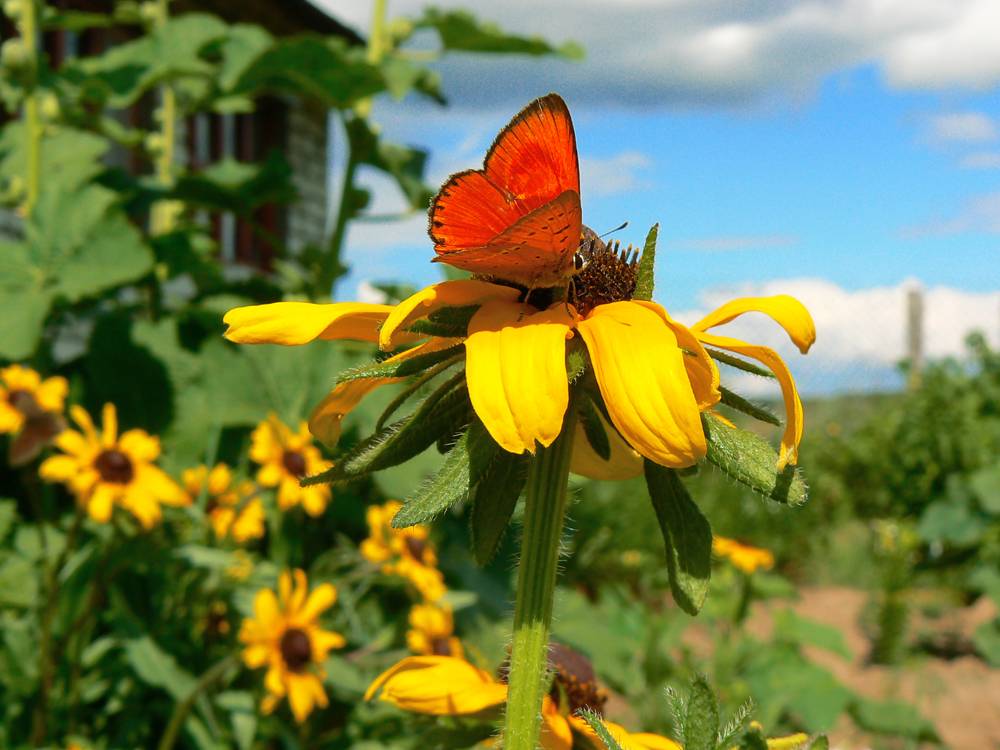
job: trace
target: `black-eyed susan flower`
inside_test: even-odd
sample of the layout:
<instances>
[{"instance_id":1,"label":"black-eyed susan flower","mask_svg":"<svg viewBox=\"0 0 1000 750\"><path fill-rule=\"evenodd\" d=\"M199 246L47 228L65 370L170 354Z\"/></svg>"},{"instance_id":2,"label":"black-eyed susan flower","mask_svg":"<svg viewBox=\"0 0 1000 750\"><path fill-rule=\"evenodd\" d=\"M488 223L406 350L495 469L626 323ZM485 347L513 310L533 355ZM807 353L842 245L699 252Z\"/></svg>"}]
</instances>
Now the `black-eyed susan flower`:
<instances>
[{"instance_id":1,"label":"black-eyed susan flower","mask_svg":"<svg viewBox=\"0 0 1000 750\"><path fill-rule=\"evenodd\" d=\"M80 430L67 429L57 437L55 443L62 453L46 459L39 468L40 476L47 481L64 483L71 491L93 520L104 523L109 521L115 506L122 507L134 516L145 529L152 528L162 517L161 505L182 506L190 504L190 498L169 476L154 464L160 453L159 439L139 429L128 430L119 436L115 405L108 403L103 407L102 430L98 432L87 412L79 406L72 406L69 414Z\"/></svg>"},{"instance_id":2,"label":"black-eyed susan flower","mask_svg":"<svg viewBox=\"0 0 1000 750\"><path fill-rule=\"evenodd\" d=\"M426 601L437 602L446 591L442 574L437 568L436 552L429 540L429 530L427 526L417 525L402 529L393 528L390 523L403 504L397 501L389 501L384 504L370 506L365 513L370 535L360 543L360 553L368 561L380 565L381 571L387 575L399 576L410 582Z\"/></svg>"},{"instance_id":3,"label":"black-eyed susan flower","mask_svg":"<svg viewBox=\"0 0 1000 750\"><path fill-rule=\"evenodd\" d=\"M508 687L505 681L505 669L495 676L458 656L408 656L377 677L368 688L365 698L369 701L377 695L380 699L406 711L435 716L466 716L492 719L499 716L507 699ZM605 691L599 686L591 664L585 657L561 644L551 644L549 648L549 665L553 675L552 686L542 705L542 728L540 742L544 750L570 750L574 745L574 735L599 747L604 746L577 711L587 708L600 714L607 699ZM679 745L668 739L645 733L631 734L619 725L604 721L613 735L631 743L622 746L639 750L679 750Z\"/></svg>"},{"instance_id":4,"label":"black-eyed susan flower","mask_svg":"<svg viewBox=\"0 0 1000 750\"><path fill-rule=\"evenodd\" d=\"M577 306L559 301L540 308L523 300L520 289L479 280L446 281L427 287L394 307L385 305L280 303L232 309L225 318L228 339L242 343L302 344L317 339L341 338L376 342L388 352L434 329L434 318L454 310L475 310L460 336L423 336L419 343L394 357L399 363L464 343L465 377L473 409L495 441L508 452L521 454L552 443L560 432L569 400L567 349L586 349L608 418L631 452L670 468L691 466L707 453L700 414L720 402L718 369L702 343L759 359L776 372L786 400L787 421L779 463L794 463L802 429L802 409L789 370L773 350L706 332L748 311L762 312L773 318L805 352L816 338L812 320L805 308L791 297L747 298L730 302L689 328L673 320L660 304L631 298L635 276L630 264L611 254L621 273L632 277L618 298L593 305L591 299L576 299ZM400 378L391 376L347 380L336 387L314 411L309 425L323 443L336 442L343 417L371 390Z\"/></svg>"},{"instance_id":5,"label":"black-eyed susan flower","mask_svg":"<svg viewBox=\"0 0 1000 750\"><path fill-rule=\"evenodd\" d=\"M0 434L11 434L15 436L10 448L10 458L12 465L20 465L34 458L65 426L62 414L69 385L64 377L55 376L44 379L35 370L16 364L0 369Z\"/></svg>"},{"instance_id":6,"label":"black-eyed susan flower","mask_svg":"<svg viewBox=\"0 0 1000 750\"><path fill-rule=\"evenodd\" d=\"M346 640L338 633L322 629L317 621L320 615L335 603L337 592L333 585L324 583L309 591L306 575L302 570L281 573L277 594L269 589L259 589L254 600L254 616L243 621L239 635L240 642L244 644L243 661L250 668L268 667L263 683L268 694L261 703L263 712L270 714L286 696L297 723L303 722L316 706L325 707L329 703L322 684L323 672L321 665L331 650L341 648Z\"/></svg>"},{"instance_id":7,"label":"black-eyed susan flower","mask_svg":"<svg viewBox=\"0 0 1000 750\"><path fill-rule=\"evenodd\" d=\"M419 603L411 608L408 618L409 628L406 634L407 647L417 655L462 656L463 652L460 640L454 636L454 619L451 607L443 603Z\"/></svg>"},{"instance_id":8,"label":"black-eyed susan flower","mask_svg":"<svg viewBox=\"0 0 1000 750\"><path fill-rule=\"evenodd\" d=\"M712 551L716 556L726 559L736 568L746 574L751 574L760 569L768 570L774 566L774 557L771 551L738 541L734 539L718 536L714 536L712 542Z\"/></svg>"},{"instance_id":9,"label":"black-eyed susan flower","mask_svg":"<svg viewBox=\"0 0 1000 750\"><path fill-rule=\"evenodd\" d=\"M265 532L265 515L262 502L255 494L253 482L245 481L234 483L231 469L225 463L218 463L210 470L204 465L184 470L182 474L182 482L192 501L196 500L204 490L207 496L206 510L216 538L221 539L228 537L239 543L262 537Z\"/></svg>"},{"instance_id":10,"label":"black-eyed susan flower","mask_svg":"<svg viewBox=\"0 0 1000 750\"><path fill-rule=\"evenodd\" d=\"M251 459L260 465L256 479L261 486L277 488L277 501L280 509L287 510L299 504L311 516L321 516L330 500L331 494L329 486L300 487L300 480L305 476L318 473L328 468L329 463L323 460L318 449L313 444L306 423L301 423L297 432L293 431L274 414L270 414L267 419L259 424L252 433L250 453Z\"/></svg>"}]
</instances>

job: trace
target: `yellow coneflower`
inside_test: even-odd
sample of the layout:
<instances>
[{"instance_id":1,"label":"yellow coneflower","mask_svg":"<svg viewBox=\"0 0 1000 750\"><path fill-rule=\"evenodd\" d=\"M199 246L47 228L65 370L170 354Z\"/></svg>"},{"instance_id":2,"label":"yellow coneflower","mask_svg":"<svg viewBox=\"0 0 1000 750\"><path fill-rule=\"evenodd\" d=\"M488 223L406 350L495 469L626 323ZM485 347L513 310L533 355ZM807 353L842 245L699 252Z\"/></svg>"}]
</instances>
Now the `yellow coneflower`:
<instances>
[{"instance_id":1,"label":"yellow coneflower","mask_svg":"<svg viewBox=\"0 0 1000 750\"><path fill-rule=\"evenodd\" d=\"M807 310L792 297L743 298L728 303L689 328L673 320L660 304L631 298L631 289L593 307L556 302L543 310L521 301L521 290L476 279L447 281L427 287L395 306L348 303L317 305L293 302L237 308L226 313L227 338L238 343L303 344L316 339L349 339L376 342L386 351L421 338L410 329L415 324L445 309L477 306L464 338L427 337L393 359L402 360L465 341L466 380L473 409L496 442L511 453L535 452L537 445L549 446L560 433L570 394L566 366L567 341L579 337L586 349L611 422L633 453L674 469L691 466L707 453L700 413L719 403L719 372L703 343L758 359L775 372L785 398L787 418L778 464L795 463L802 432L802 408L789 370L774 350L706 332L747 312L763 312L780 324L804 353L815 340L815 328ZM399 378L389 377L347 381L337 386L317 407L310 420L310 430L325 444L337 442L342 419L369 391ZM609 468L579 463L580 473L607 476ZM612 272L632 273L625 264ZM630 471L641 472L641 460Z\"/></svg>"},{"instance_id":2,"label":"yellow coneflower","mask_svg":"<svg viewBox=\"0 0 1000 750\"><path fill-rule=\"evenodd\" d=\"M118 505L131 513L145 529L152 528L162 517L161 505L182 506L190 504L190 498L170 477L153 463L161 453L158 439L139 429L128 430L119 436L115 406L109 403L103 409L102 431L98 433L90 417L82 407L71 407L70 415L81 431L66 429L56 439L55 444L64 453L47 458L39 468L39 475L47 481L64 483L71 490L93 520L104 523L110 520L114 506Z\"/></svg>"},{"instance_id":3,"label":"yellow coneflower","mask_svg":"<svg viewBox=\"0 0 1000 750\"><path fill-rule=\"evenodd\" d=\"M328 485L301 487L299 482L303 477L319 473L329 468L329 463L323 460L318 449L313 444L306 423L301 423L298 432L294 432L271 413L267 419L259 424L252 433L250 453L250 458L261 466L257 474L258 483L266 487L276 487L278 505L283 511L300 504L310 516L320 516L330 501L331 493Z\"/></svg>"},{"instance_id":4,"label":"yellow coneflower","mask_svg":"<svg viewBox=\"0 0 1000 750\"><path fill-rule=\"evenodd\" d=\"M233 552L231 564L225 570L225 574L234 581L246 581L254 571L254 561L243 549L238 549Z\"/></svg>"},{"instance_id":5,"label":"yellow coneflower","mask_svg":"<svg viewBox=\"0 0 1000 750\"><path fill-rule=\"evenodd\" d=\"M750 575L759 569L771 569L774 565L774 556L769 550L744 543L737 540L719 536L714 536L712 542L712 550L715 555L726 559L739 570Z\"/></svg>"},{"instance_id":6,"label":"yellow coneflower","mask_svg":"<svg viewBox=\"0 0 1000 750\"><path fill-rule=\"evenodd\" d=\"M0 434L9 433L16 433L22 429L26 420L39 413L62 414L69 385L64 377L56 376L42 379L37 371L17 364L0 369Z\"/></svg>"},{"instance_id":7,"label":"yellow coneflower","mask_svg":"<svg viewBox=\"0 0 1000 750\"><path fill-rule=\"evenodd\" d=\"M427 526L417 525L402 529L393 528L390 521L403 505L397 501L389 501L385 504L370 506L365 514L370 534L360 545L360 552L365 559L380 564L383 573L402 577L411 583L426 601L435 602L443 596L446 590L441 572L437 568L437 559L433 545L428 541L429 531Z\"/></svg>"},{"instance_id":8,"label":"yellow coneflower","mask_svg":"<svg viewBox=\"0 0 1000 750\"><path fill-rule=\"evenodd\" d=\"M454 635L454 623L452 609L447 604L423 603L412 606L408 618L410 628L406 635L408 648L417 655L437 655L461 657L463 653L461 642Z\"/></svg>"},{"instance_id":9,"label":"yellow coneflower","mask_svg":"<svg viewBox=\"0 0 1000 750\"><path fill-rule=\"evenodd\" d=\"M403 659L378 676L368 688L365 699L370 700L378 693L380 699L407 711L436 716L498 716L507 700L507 683L461 658L453 656L414 656ZM553 676L552 689L542 702L542 729L540 740L543 750L571 750L575 733L599 747L603 745L586 722L576 713L583 707L600 713L607 698L605 691L599 687L589 660L562 644L549 644L549 662ZM671 740L648 733L629 733L619 725L606 721L605 726L631 750L680 750L680 746Z\"/></svg>"},{"instance_id":10,"label":"yellow coneflower","mask_svg":"<svg viewBox=\"0 0 1000 750\"><path fill-rule=\"evenodd\" d=\"M192 501L196 500L203 490L207 493L207 512L216 538L222 539L228 536L239 543L262 537L265 532L265 514L262 502L256 497L253 482L244 481L234 485L231 469L225 464L220 462L210 470L204 465L184 470L182 474L182 481Z\"/></svg>"},{"instance_id":11,"label":"yellow coneflower","mask_svg":"<svg viewBox=\"0 0 1000 750\"><path fill-rule=\"evenodd\" d=\"M321 665L331 649L341 648L346 640L339 633L322 629L317 622L318 617L336 602L336 588L328 583L322 584L309 593L305 572L296 569L293 574L286 571L280 576L277 596L271 589L259 589L254 600L254 617L243 620L238 639L245 645L243 661L250 668L268 667L264 682L268 695L262 700L262 711L271 713L281 700L287 697L296 722L302 723L316 706L325 707L328 701L321 681L324 675Z\"/></svg>"}]
</instances>

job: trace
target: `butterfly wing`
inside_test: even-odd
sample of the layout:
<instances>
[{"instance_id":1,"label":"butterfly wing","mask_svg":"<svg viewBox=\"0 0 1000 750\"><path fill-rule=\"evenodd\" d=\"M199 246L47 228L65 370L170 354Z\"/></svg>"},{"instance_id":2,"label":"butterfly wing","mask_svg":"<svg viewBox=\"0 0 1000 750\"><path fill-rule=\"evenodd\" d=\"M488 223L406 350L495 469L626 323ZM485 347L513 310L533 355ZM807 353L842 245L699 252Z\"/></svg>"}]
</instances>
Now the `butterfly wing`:
<instances>
[{"instance_id":1,"label":"butterfly wing","mask_svg":"<svg viewBox=\"0 0 1000 750\"><path fill-rule=\"evenodd\" d=\"M555 199L529 213L482 246L455 250L445 255L439 255L435 260L479 274L493 276L524 285L530 288L556 285L574 271L574 255L580 243L581 211L579 196L575 191L566 191Z\"/></svg>"},{"instance_id":2,"label":"butterfly wing","mask_svg":"<svg viewBox=\"0 0 1000 750\"><path fill-rule=\"evenodd\" d=\"M567 255L561 227L568 220L571 248L578 244L581 224L579 200L579 173L574 130L568 109L559 95L551 94L527 105L499 134L486 155L484 169L457 173L447 181L433 202L429 216L429 233L434 242L438 261L480 274L531 284L555 283L573 271L572 251Z\"/></svg>"}]
</instances>

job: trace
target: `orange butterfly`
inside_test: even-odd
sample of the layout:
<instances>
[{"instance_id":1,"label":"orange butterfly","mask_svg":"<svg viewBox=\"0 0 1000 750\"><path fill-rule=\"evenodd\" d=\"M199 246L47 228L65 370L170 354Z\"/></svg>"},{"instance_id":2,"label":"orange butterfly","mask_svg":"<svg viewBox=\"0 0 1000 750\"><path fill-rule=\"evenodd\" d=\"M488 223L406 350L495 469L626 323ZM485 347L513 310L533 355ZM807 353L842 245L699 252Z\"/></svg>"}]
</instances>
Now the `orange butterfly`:
<instances>
[{"instance_id":1,"label":"orange butterfly","mask_svg":"<svg viewBox=\"0 0 1000 750\"><path fill-rule=\"evenodd\" d=\"M452 175L433 201L429 215L429 234L435 244L436 260L479 275L496 277L532 288L560 285L575 272L575 252L580 244L582 226L578 158L572 121L566 103L555 93L530 102L498 135L486 155L483 170L469 170Z\"/></svg>"}]
</instances>

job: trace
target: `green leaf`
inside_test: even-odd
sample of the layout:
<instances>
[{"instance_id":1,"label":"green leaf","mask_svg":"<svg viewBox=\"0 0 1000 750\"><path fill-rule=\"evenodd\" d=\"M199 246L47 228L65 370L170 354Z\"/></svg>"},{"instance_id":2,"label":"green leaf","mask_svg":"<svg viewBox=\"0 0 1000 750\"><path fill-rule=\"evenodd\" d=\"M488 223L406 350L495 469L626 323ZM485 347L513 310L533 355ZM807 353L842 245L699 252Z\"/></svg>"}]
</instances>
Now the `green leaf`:
<instances>
[{"instance_id":1,"label":"green leaf","mask_svg":"<svg viewBox=\"0 0 1000 750\"><path fill-rule=\"evenodd\" d=\"M148 635L127 641L124 646L126 659L138 677L147 684L164 689L176 700L184 700L195 686L195 678L179 666L173 656L165 652Z\"/></svg>"},{"instance_id":2,"label":"green leaf","mask_svg":"<svg viewBox=\"0 0 1000 750\"><path fill-rule=\"evenodd\" d=\"M714 692L704 675L699 674L694 677L689 688L683 732L685 750L715 750L717 734L719 727L719 708Z\"/></svg>"},{"instance_id":3,"label":"green leaf","mask_svg":"<svg viewBox=\"0 0 1000 750\"><path fill-rule=\"evenodd\" d=\"M392 521L393 528L401 528L429 522L456 503L467 498L475 485L485 474L499 448L479 421L474 420L446 456L443 466L431 479L424 483L396 514Z\"/></svg>"},{"instance_id":4,"label":"green leaf","mask_svg":"<svg viewBox=\"0 0 1000 750\"><path fill-rule=\"evenodd\" d=\"M743 359L721 351L707 347L705 347L706 352L714 359L725 364L745 372L763 377L773 379L774 375L769 371Z\"/></svg>"},{"instance_id":5,"label":"green leaf","mask_svg":"<svg viewBox=\"0 0 1000 750\"><path fill-rule=\"evenodd\" d=\"M964 547L974 545L982 539L987 530L984 521L970 510L967 503L950 497L935 501L925 508L917 527L917 532L923 540L930 542L942 542Z\"/></svg>"},{"instance_id":6,"label":"green leaf","mask_svg":"<svg viewBox=\"0 0 1000 750\"><path fill-rule=\"evenodd\" d=\"M401 463L419 454L442 436L451 437L467 419L471 408L467 388L463 382L456 386L456 381L452 379L426 398L414 413L400 420L359 443L346 453L332 468L318 475L306 478L302 482L303 486L340 481L357 477Z\"/></svg>"},{"instance_id":7,"label":"green leaf","mask_svg":"<svg viewBox=\"0 0 1000 750\"><path fill-rule=\"evenodd\" d=\"M723 386L719 385L719 389L721 396L721 403L761 421L777 426L781 426L781 420L769 410L765 407L753 403L736 393Z\"/></svg>"},{"instance_id":8,"label":"green leaf","mask_svg":"<svg viewBox=\"0 0 1000 750\"><path fill-rule=\"evenodd\" d=\"M300 36L281 40L254 60L246 69L227 93L250 96L264 93L283 94L303 96L334 109L347 109L360 100L380 92L386 85L382 72L366 60L364 48L352 47L341 39L327 39L316 36Z\"/></svg>"},{"instance_id":9,"label":"green leaf","mask_svg":"<svg viewBox=\"0 0 1000 750\"><path fill-rule=\"evenodd\" d=\"M974 645L978 653L995 668L1000 668L1000 618L995 620L983 623L974 631L972 639Z\"/></svg>"},{"instance_id":10,"label":"green leaf","mask_svg":"<svg viewBox=\"0 0 1000 750\"><path fill-rule=\"evenodd\" d=\"M793 506L804 504L807 499L807 488L800 471L791 465L781 471L777 470L778 455L766 441L754 434L728 425L712 414L701 414L708 446L707 459L728 475L756 492L779 502Z\"/></svg>"},{"instance_id":11,"label":"green leaf","mask_svg":"<svg viewBox=\"0 0 1000 750\"><path fill-rule=\"evenodd\" d=\"M644 247L638 266L636 287L632 298L643 300L652 300L655 281L655 263L656 247L659 224L654 224L650 229L645 240Z\"/></svg>"},{"instance_id":12,"label":"green leaf","mask_svg":"<svg viewBox=\"0 0 1000 750\"><path fill-rule=\"evenodd\" d=\"M739 750L768 750L766 739L761 730L754 726L748 728L741 739L739 746Z\"/></svg>"},{"instance_id":13,"label":"green leaf","mask_svg":"<svg viewBox=\"0 0 1000 750\"><path fill-rule=\"evenodd\" d=\"M11 499L2 499L0 502L0 543L2 543L19 519L16 501Z\"/></svg>"},{"instance_id":14,"label":"green leaf","mask_svg":"<svg viewBox=\"0 0 1000 750\"><path fill-rule=\"evenodd\" d=\"M851 705L851 715L860 727L873 733L911 738L916 740L934 742L939 740L934 728L919 712L913 705L900 701L884 701L858 697Z\"/></svg>"},{"instance_id":15,"label":"green leaf","mask_svg":"<svg viewBox=\"0 0 1000 750\"><path fill-rule=\"evenodd\" d=\"M105 169L102 159L111 145L107 139L94 134L61 126L53 132L46 133L41 142L41 172L44 176L44 192L72 192L91 180ZM5 182L14 177L22 177L26 172L25 130L20 121L6 124L0 133L0 182Z\"/></svg>"},{"instance_id":16,"label":"green leaf","mask_svg":"<svg viewBox=\"0 0 1000 750\"><path fill-rule=\"evenodd\" d=\"M418 210L425 210L435 192L424 182L424 177L428 155L424 150L387 142L361 117L354 117L346 123L347 136L350 142L352 158L358 162L375 168L392 177L407 200L411 209Z\"/></svg>"},{"instance_id":17,"label":"green leaf","mask_svg":"<svg viewBox=\"0 0 1000 750\"><path fill-rule=\"evenodd\" d=\"M182 201L192 206L215 211L226 211L241 215L247 215L264 203L288 204L295 200L295 191L291 182L291 170L285 158L277 151L271 151L261 163L250 164L227 158L215 163L195 174L186 174L179 177L174 188L165 194L167 198Z\"/></svg>"},{"instance_id":18,"label":"green leaf","mask_svg":"<svg viewBox=\"0 0 1000 750\"><path fill-rule=\"evenodd\" d=\"M785 609L775 613L774 632L776 637L786 640L797 645L810 645L829 651L849 660L853 657L841 631L835 627L800 616L790 609Z\"/></svg>"},{"instance_id":19,"label":"green leaf","mask_svg":"<svg viewBox=\"0 0 1000 750\"><path fill-rule=\"evenodd\" d=\"M338 375L336 382L341 383L361 379L402 378L417 374L438 363L457 356L462 350L463 344L458 345L444 349L416 355L409 358L394 362L376 362L347 370Z\"/></svg>"},{"instance_id":20,"label":"green leaf","mask_svg":"<svg viewBox=\"0 0 1000 750\"><path fill-rule=\"evenodd\" d=\"M472 496L472 506L470 516L470 534L474 557L479 565L486 565L497 552L527 478L529 460L527 456L514 454L499 449L482 476L476 484Z\"/></svg>"},{"instance_id":21,"label":"green leaf","mask_svg":"<svg viewBox=\"0 0 1000 750\"><path fill-rule=\"evenodd\" d=\"M9 555L4 559L0 557L0 607L26 608L34 605L38 595L38 578L35 565L29 560L17 555Z\"/></svg>"},{"instance_id":22,"label":"green leaf","mask_svg":"<svg viewBox=\"0 0 1000 750\"><path fill-rule=\"evenodd\" d=\"M993 515L1000 515L1000 462L993 465L979 469L970 475L968 481L969 486L983 510Z\"/></svg>"},{"instance_id":23,"label":"green leaf","mask_svg":"<svg viewBox=\"0 0 1000 750\"><path fill-rule=\"evenodd\" d=\"M607 750L623 750L623 748L611 734L601 718L597 713L588 708L584 708L577 711L578 715L584 719L594 732L604 744Z\"/></svg>"},{"instance_id":24,"label":"green leaf","mask_svg":"<svg viewBox=\"0 0 1000 750\"><path fill-rule=\"evenodd\" d=\"M577 400L579 405L578 412L580 422L588 442L595 453L605 461L609 461L611 454L611 448L607 434L596 407L590 398L582 398Z\"/></svg>"},{"instance_id":25,"label":"green leaf","mask_svg":"<svg viewBox=\"0 0 1000 750\"><path fill-rule=\"evenodd\" d=\"M692 499L675 471L660 466L648 460L644 460L646 483L660 527L665 546L671 590L675 601L687 614L696 615L701 608L707 595L711 570L712 531L709 523Z\"/></svg>"},{"instance_id":26,"label":"green leaf","mask_svg":"<svg viewBox=\"0 0 1000 750\"><path fill-rule=\"evenodd\" d=\"M492 23L479 21L469 12L462 10L446 10L432 7L426 9L423 16L415 21L416 28L432 28L437 30L444 51L522 54L537 56L552 54L575 60L582 59L584 50L577 44L569 42L557 47L537 36L525 37L505 33L500 27Z\"/></svg>"}]
</instances>

